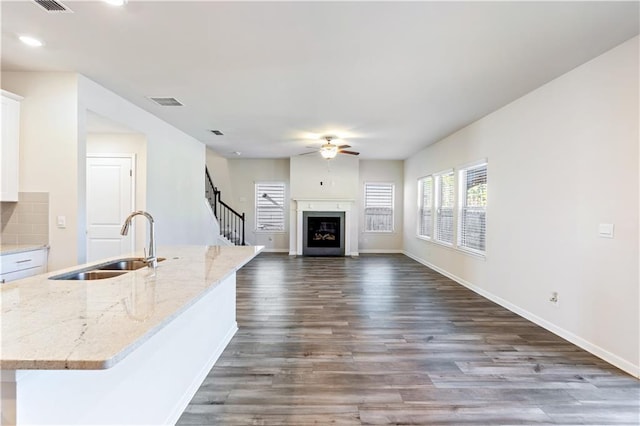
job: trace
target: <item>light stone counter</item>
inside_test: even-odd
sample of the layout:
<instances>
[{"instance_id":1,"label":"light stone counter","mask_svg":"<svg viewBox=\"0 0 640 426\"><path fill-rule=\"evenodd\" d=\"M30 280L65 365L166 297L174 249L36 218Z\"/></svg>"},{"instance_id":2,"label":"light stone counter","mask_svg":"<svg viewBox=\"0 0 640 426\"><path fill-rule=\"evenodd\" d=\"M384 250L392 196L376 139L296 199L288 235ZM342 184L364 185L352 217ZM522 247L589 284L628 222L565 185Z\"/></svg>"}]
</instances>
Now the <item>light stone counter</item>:
<instances>
[{"instance_id":1,"label":"light stone counter","mask_svg":"<svg viewBox=\"0 0 640 426\"><path fill-rule=\"evenodd\" d=\"M49 277L91 265L83 265L36 276L0 286L1 318L0 369L5 370L56 370L65 369L88 370L111 368L213 289L259 253L263 247L178 246L158 248L158 255L167 259L159 263L155 271L145 267L113 278L89 281L50 280Z\"/></svg>"},{"instance_id":2,"label":"light stone counter","mask_svg":"<svg viewBox=\"0 0 640 426\"><path fill-rule=\"evenodd\" d=\"M48 248L48 245L42 244L0 244L0 255L13 254L42 249L43 248Z\"/></svg>"}]
</instances>

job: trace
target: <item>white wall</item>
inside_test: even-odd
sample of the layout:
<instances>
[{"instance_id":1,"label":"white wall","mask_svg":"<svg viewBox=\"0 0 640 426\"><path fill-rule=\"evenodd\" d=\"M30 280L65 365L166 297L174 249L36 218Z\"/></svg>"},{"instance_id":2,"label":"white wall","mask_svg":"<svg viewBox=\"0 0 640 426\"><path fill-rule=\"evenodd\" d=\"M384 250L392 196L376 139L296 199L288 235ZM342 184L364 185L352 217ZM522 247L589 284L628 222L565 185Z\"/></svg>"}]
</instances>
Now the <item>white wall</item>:
<instances>
[{"instance_id":1,"label":"white wall","mask_svg":"<svg viewBox=\"0 0 640 426\"><path fill-rule=\"evenodd\" d=\"M356 156L340 155L329 161L323 159L318 155L292 156L290 160L291 192L291 198L332 199L351 199L356 200L360 194L358 190L359 160Z\"/></svg>"},{"instance_id":2,"label":"white wall","mask_svg":"<svg viewBox=\"0 0 640 426\"><path fill-rule=\"evenodd\" d=\"M391 252L401 252L403 248L403 234L404 172L404 161L400 160L359 160L359 189L358 206L360 212L359 229L359 249L360 253ZM390 233L372 232L365 232L364 209L364 183L394 183L394 231Z\"/></svg>"},{"instance_id":3,"label":"white wall","mask_svg":"<svg viewBox=\"0 0 640 426\"><path fill-rule=\"evenodd\" d=\"M256 232L255 221L255 182L277 181L285 183L288 197L290 189L289 168L289 159L228 159L229 174L233 177L230 182L231 193L236 195L232 198L227 198L224 191L221 198L237 212L246 214L246 222L245 236L251 245L265 245L265 251L288 251L289 236L288 227L289 216L285 216L285 232Z\"/></svg>"},{"instance_id":4,"label":"white wall","mask_svg":"<svg viewBox=\"0 0 640 426\"><path fill-rule=\"evenodd\" d=\"M147 170L146 139L144 135L138 134L91 133L87 135L87 154L135 154L135 194L134 199L135 203L132 210L146 210L146 186ZM146 230L147 224L141 220L134 220L135 238L135 250L141 250L146 247L147 243L146 236Z\"/></svg>"},{"instance_id":5,"label":"white wall","mask_svg":"<svg viewBox=\"0 0 640 426\"><path fill-rule=\"evenodd\" d=\"M83 213L78 210L79 178L79 158L84 165L84 154L78 143L78 110L77 105L78 75L70 73L2 72L2 88L24 97L21 104L20 137L19 192L48 192L50 201L49 216L49 270L56 269L76 264L81 254L78 248L78 227L83 225ZM66 220L66 228L57 228L56 223L57 216L64 216Z\"/></svg>"},{"instance_id":6,"label":"white wall","mask_svg":"<svg viewBox=\"0 0 640 426\"><path fill-rule=\"evenodd\" d=\"M407 254L442 271L479 292L637 376L640 372L640 323L638 259L638 228L639 176L638 41L637 37L549 83L406 160L405 167L405 217L404 246ZM484 261L415 237L417 180L420 176L480 159L488 158L487 257ZM615 239L598 238L599 223L615 223ZM557 307L548 301L552 290L559 293L560 303Z\"/></svg>"},{"instance_id":7,"label":"white wall","mask_svg":"<svg viewBox=\"0 0 640 426\"><path fill-rule=\"evenodd\" d=\"M87 109L143 135L147 141L147 188L146 209L154 216L156 227L157 244L215 244L217 237L209 225L209 214L204 203L204 181L205 145L165 122L85 77L80 75L78 79L79 93L79 114L83 123ZM80 128L79 140L86 141L86 130Z\"/></svg>"}]
</instances>

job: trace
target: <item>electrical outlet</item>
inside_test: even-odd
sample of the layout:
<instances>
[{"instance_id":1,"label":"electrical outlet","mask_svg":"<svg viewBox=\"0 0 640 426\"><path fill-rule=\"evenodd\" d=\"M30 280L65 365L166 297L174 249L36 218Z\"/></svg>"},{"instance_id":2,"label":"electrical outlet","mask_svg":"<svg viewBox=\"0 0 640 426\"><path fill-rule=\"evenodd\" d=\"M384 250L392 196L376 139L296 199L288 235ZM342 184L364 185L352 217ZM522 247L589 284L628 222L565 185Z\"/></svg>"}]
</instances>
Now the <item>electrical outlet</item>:
<instances>
[{"instance_id":1,"label":"electrical outlet","mask_svg":"<svg viewBox=\"0 0 640 426\"><path fill-rule=\"evenodd\" d=\"M558 292L552 292L549 301L557 307L559 306L559 297Z\"/></svg>"}]
</instances>

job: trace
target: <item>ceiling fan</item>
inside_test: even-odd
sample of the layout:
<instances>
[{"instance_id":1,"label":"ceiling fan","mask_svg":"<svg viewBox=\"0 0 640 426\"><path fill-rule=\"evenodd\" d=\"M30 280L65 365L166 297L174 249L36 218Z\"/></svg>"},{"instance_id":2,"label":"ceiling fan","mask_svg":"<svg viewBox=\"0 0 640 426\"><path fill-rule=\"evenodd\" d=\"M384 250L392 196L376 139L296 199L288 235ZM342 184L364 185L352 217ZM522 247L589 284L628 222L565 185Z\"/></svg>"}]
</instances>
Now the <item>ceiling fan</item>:
<instances>
[{"instance_id":1,"label":"ceiling fan","mask_svg":"<svg viewBox=\"0 0 640 426\"><path fill-rule=\"evenodd\" d=\"M346 150L352 146L348 145L334 145L331 141L337 138L334 136L324 136L323 138L327 141L319 149L321 156L326 159L330 159L335 158L338 153L342 154L355 155L359 155L359 152L352 151ZM306 155L314 152L302 154L300 155Z\"/></svg>"}]
</instances>

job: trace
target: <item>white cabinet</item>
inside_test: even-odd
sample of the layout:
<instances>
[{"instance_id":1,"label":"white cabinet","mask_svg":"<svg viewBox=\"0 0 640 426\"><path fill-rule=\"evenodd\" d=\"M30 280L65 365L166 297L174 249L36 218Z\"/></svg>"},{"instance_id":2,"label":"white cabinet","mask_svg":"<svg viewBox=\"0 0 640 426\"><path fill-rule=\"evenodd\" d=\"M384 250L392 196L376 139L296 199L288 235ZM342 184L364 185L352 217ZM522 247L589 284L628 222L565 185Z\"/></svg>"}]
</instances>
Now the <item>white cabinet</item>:
<instances>
[{"instance_id":1,"label":"white cabinet","mask_svg":"<svg viewBox=\"0 0 640 426\"><path fill-rule=\"evenodd\" d=\"M10 93L3 90L1 96L1 135L0 158L0 201L18 201L18 180L19 146L20 110L20 103L21 97Z\"/></svg>"},{"instance_id":2,"label":"white cabinet","mask_svg":"<svg viewBox=\"0 0 640 426\"><path fill-rule=\"evenodd\" d=\"M0 283L3 283L43 273L47 271L47 256L48 252L47 248L40 248L40 249L25 251L17 253L5 254L0 256Z\"/></svg>"}]
</instances>

